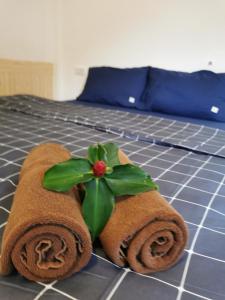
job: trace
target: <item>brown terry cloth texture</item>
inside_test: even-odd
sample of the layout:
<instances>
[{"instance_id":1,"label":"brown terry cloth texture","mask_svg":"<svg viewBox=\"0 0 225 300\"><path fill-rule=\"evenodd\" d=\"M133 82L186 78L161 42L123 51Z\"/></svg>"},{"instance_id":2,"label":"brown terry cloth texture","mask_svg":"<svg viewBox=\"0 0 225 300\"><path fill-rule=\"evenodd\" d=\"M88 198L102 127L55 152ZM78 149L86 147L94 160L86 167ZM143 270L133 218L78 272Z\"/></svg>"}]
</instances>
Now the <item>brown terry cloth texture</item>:
<instances>
[{"instance_id":1,"label":"brown terry cloth texture","mask_svg":"<svg viewBox=\"0 0 225 300\"><path fill-rule=\"evenodd\" d=\"M188 234L187 229L181 216L157 191L150 191L133 196L121 197L116 200L116 205L115 210L100 236L100 239L106 254L114 263L122 267L128 264L134 271L146 274L167 269L176 263L182 253L186 243ZM132 163L121 150L119 154L121 164Z\"/></svg>"},{"instance_id":2,"label":"brown terry cloth texture","mask_svg":"<svg viewBox=\"0 0 225 300\"><path fill-rule=\"evenodd\" d=\"M44 172L52 165L70 158L70 153L60 145L54 144L42 144L32 150L24 162L21 172L19 184L17 188L8 222L4 231L1 250L0 271L1 275L8 275L14 266L23 276L31 280L46 282L67 277L73 273L78 271L88 263L91 255L92 247L90 235L81 214L80 205L72 191L68 193L57 193L45 190L42 186Z\"/></svg>"}]
</instances>

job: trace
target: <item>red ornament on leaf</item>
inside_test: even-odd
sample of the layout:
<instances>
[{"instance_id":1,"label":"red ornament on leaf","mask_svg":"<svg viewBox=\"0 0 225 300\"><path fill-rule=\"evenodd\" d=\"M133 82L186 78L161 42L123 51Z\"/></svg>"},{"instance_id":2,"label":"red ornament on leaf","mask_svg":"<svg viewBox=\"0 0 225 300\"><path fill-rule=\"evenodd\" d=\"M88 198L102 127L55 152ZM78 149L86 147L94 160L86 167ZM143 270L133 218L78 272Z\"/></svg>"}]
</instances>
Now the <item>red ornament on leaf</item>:
<instances>
[{"instance_id":1,"label":"red ornament on leaf","mask_svg":"<svg viewBox=\"0 0 225 300\"><path fill-rule=\"evenodd\" d=\"M100 161L95 162L95 164L94 164L92 169L93 169L94 176L99 177L103 176L105 174L106 170L106 165L104 161L100 160Z\"/></svg>"}]
</instances>

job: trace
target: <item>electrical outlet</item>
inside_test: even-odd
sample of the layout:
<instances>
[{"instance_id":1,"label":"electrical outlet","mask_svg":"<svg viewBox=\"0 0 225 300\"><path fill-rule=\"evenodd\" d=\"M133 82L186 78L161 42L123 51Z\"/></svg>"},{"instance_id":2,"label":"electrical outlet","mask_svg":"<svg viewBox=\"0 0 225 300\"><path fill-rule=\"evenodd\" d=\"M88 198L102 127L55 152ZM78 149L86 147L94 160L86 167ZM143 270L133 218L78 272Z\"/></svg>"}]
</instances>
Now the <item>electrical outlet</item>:
<instances>
[{"instance_id":1,"label":"electrical outlet","mask_svg":"<svg viewBox=\"0 0 225 300\"><path fill-rule=\"evenodd\" d=\"M86 69L83 67L75 67L74 70L74 74L77 76L85 76L86 74Z\"/></svg>"}]
</instances>

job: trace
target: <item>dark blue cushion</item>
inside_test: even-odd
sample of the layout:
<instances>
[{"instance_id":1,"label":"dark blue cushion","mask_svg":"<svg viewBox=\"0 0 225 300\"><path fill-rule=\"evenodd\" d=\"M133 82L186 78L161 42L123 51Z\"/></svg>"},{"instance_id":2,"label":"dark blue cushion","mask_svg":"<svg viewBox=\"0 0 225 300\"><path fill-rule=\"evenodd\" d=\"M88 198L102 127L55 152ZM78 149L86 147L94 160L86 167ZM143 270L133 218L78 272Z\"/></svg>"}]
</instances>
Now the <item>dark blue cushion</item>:
<instances>
[{"instance_id":1,"label":"dark blue cushion","mask_svg":"<svg viewBox=\"0 0 225 300\"><path fill-rule=\"evenodd\" d=\"M200 71L191 73L171 71L155 68L150 68L149 79L149 85L148 93L146 96L146 100L148 103L151 110L164 113L184 116L203 119L221 121L225 122L225 73L216 74L210 71Z\"/></svg>"},{"instance_id":2,"label":"dark blue cushion","mask_svg":"<svg viewBox=\"0 0 225 300\"><path fill-rule=\"evenodd\" d=\"M88 77L83 91L77 100L84 101L114 105L118 106L131 107L141 109L145 109L145 104L143 101L144 97L143 97L145 90L147 82L149 67L131 68L124 68L124 69L108 67L94 67L89 69Z\"/></svg>"}]
</instances>

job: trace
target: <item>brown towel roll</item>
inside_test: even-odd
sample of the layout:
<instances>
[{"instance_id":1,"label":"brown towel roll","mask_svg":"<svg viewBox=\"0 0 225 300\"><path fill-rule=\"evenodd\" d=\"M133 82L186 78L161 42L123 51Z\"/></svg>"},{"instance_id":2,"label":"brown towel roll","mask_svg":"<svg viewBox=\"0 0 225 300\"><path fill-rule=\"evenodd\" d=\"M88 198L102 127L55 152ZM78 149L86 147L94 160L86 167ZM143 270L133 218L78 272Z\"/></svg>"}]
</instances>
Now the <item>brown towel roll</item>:
<instances>
[{"instance_id":1,"label":"brown towel roll","mask_svg":"<svg viewBox=\"0 0 225 300\"><path fill-rule=\"evenodd\" d=\"M114 263L122 267L128 264L134 271L145 274L159 271L167 269L176 263L182 253L187 240L187 228L180 214L156 191L150 191L133 196L121 197L117 200L115 209L111 217L100 236L100 239L106 254ZM131 163L131 162L124 153L120 150L119 157L122 164Z\"/></svg>"},{"instance_id":2,"label":"brown towel roll","mask_svg":"<svg viewBox=\"0 0 225 300\"><path fill-rule=\"evenodd\" d=\"M3 236L1 251L0 268L0 274L5 275L10 273L13 266L25 277L31 280L46 282L67 277L73 273L78 271L87 264L91 256L92 246L89 232L81 214L80 205L72 191L68 193L56 193L45 190L42 186L42 181L44 173L48 168L56 163L66 160L70 158L70 153L60 145L54 144L43 144L33 149L24 162L21 172L20 180L15 195L10 215Z\"/></svg>"}]
</instances>

